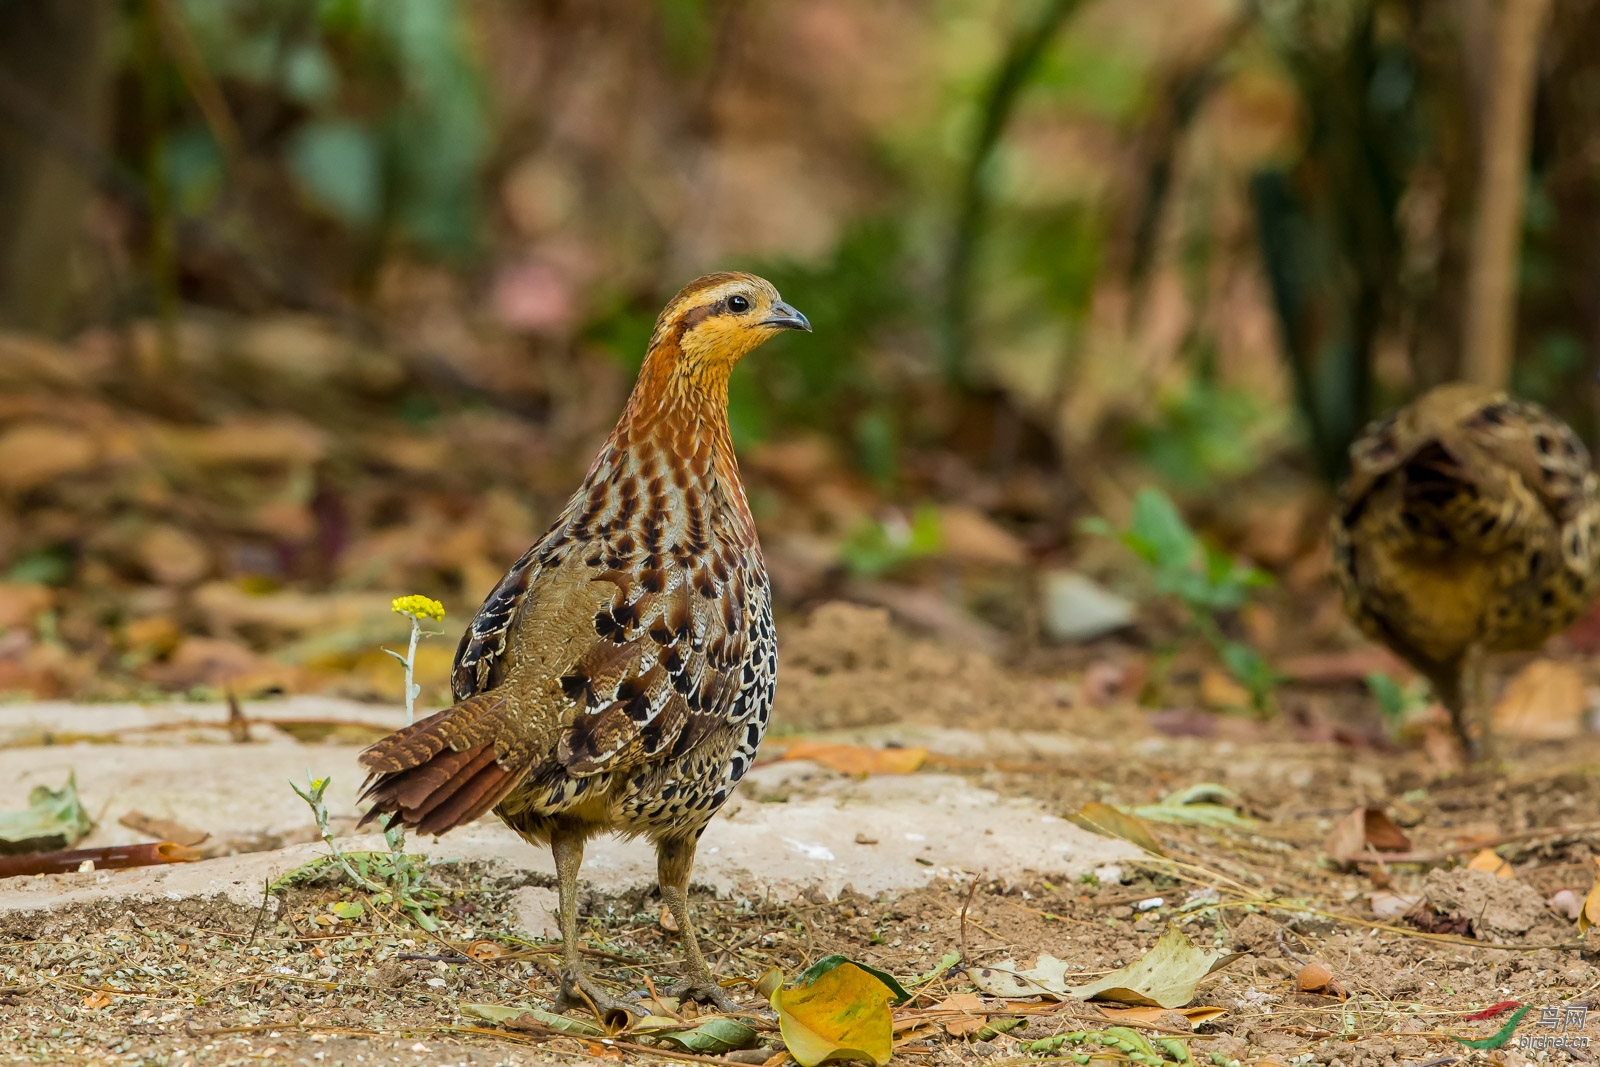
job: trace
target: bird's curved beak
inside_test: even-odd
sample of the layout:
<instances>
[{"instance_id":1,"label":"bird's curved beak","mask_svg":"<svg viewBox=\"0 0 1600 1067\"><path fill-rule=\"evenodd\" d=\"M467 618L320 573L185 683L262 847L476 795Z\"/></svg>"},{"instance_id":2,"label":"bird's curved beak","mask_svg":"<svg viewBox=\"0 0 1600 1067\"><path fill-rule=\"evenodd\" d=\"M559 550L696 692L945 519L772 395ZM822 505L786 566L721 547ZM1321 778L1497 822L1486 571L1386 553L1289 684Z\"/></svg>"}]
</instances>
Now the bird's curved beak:
<instances>
[{"instance_id":1,"label":"bird's curved beak","mask_svg":"<svg viewBox=\"0 0 1600 1067\"><path fill-rule=\"evenodd\" d=\"M812 328L806 316L785 302L780 301L773 304L768 318L762 321L761 325L779 329L791 329L810 332Z\"/></svg>"}]
</instances>

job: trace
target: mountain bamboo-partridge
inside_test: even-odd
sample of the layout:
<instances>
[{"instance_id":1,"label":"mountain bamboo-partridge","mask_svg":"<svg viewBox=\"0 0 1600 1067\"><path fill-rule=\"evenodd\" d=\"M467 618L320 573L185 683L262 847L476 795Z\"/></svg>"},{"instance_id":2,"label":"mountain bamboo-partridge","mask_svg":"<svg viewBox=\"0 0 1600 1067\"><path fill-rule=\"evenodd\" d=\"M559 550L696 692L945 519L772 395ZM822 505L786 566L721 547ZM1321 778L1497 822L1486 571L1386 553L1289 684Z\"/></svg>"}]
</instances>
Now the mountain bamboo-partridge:
<instances>
[{"instance_id":1,"label":"mountain bamboo-partridge","mask_svg":"<svg viewBox=\"0 0 1600 1067\"><path fill-rule=\"evenodd\" d=\"M733 1008L698 948L686 903L697 840L750 766L769 720L777 662L769 583L735 459L727 417L729 375L742 356L782 330L810 330L809 322L760 277L722 272L697 279L677 294L658 317L640 374L620 420L574 496L549 531L520 558L493 590L462 637L453 665L453 705L381 740L361 754L370 776L362 798L373 802L363 821L388 813L422 833L439 834L493 811L528 841L554 850L564 954L559 1011L589 1002L603 1012L643 1009L606 992L585 973L576 927L578 874L586 839L606 831L647 837L657 846L660 892L676 920L687 958L688 979L676 993Z\"/></svg>"},{"instance_id":2,"label":"mountain bamboo-partridge","mask_svg":"<svg viewBox=\"0 0 1600 1067\"><path fill-rule=\"evenodd\" d=\"M1600 579L1600 486L1583 444L1565 424L1540 407L1496 389L1459 383L1441 386L1367 427L1351 447L1351 468L1331 527L1335 569L1347 612L1366 634L1386 645L1428 678L1471 759L1488 759L1491 736L1483 662L1488 653L1532 649L1573 622L1593 601Z\"/></svg>"}]
</instances>

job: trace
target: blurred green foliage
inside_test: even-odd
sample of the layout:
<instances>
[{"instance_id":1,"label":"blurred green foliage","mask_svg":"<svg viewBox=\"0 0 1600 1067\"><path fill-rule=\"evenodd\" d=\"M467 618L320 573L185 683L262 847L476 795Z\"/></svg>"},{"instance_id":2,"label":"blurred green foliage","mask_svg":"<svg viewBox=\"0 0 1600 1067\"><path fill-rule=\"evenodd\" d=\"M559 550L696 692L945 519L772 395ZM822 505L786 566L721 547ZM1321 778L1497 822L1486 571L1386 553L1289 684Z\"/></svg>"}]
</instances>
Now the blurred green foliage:
<instances>
[{"instance_id":1,"label":"blurred green foliage","mask_svg":"<svg viewBox=\"0 0 1600 1067\"><path fill-rule=\"evenodd\" d=\"M1126 445L1165 480L1191 493L1213 489L1220 481L1248 473L1260 463L1263 441L1278 427L1277 413L1250 392L1198 378L1188 381L1176 395L1160 398L1155 406L1155 418L1129 428Z\"/></svg>"},{"instance_id":2,"label":"blurred green foliage","mask_svg":"<svg viewBox=\"0 0 1600 1067\"><path fill-rule=\"evenodd\" d=\"M1119 532L1097 518L1084 522L1086 531L1115 537L1150 567L1156 593L1175 599L1185 608L1192 630L1211 644L1228 671L1249 690L1256 709L1263 710L1277 681L1276 673L1254 648L1226 636L1216 615L1237 610L1248 601L1253 590L1271 584L1270 576L1256 568L1241 566L1232 556L1203 541L1189 527L1169 497L1157 489L1146 487L1136 495L1129 527Z\"/></svg>"},{"instance_id":3,"label":"blurred green foliage","mask_svg":"<svg viewBox=\"0 0 1600 1067\"><path fill-rule=\"evenodd\" d=\"M270 134L306 203L357 234L379 239L390 232L440 256L470 253L480 240L480 170L489 148L487 93L457 0L182 0L182 10L205 65L215 76L259 89L293 106L287 114L275 116ZM165 155L176 203L191 213L209 206L220 189L224 161L211 132L197 118L170 133Z\"/></svg>"},{"instance_id":4,"label":"blurred green foliage","mask_svg":"<svg viewBox=\"0 0 1600 1067\"><path fill-rule=\"evenodd\" d=\"M1413 712L1426 707L1429 701L1427 681L1419 678L1408 686L1403 686L1390 675L1376 671L1367 675L1365 682L1375 701L1389 736L1396 737L1406 718Z\"/></svg>"},{"instance_id":5,"label":"blurred green foliage","mask_svg":"<svg viewBox=\"0 0 1600 1067\"><path fill-rule=\"evenodd\" d=\"M850 534L841 546L840 557L853 575L864 578L876 577L896 570L920 559L935 555L944 547L938 509L931 505L921 505L915 510L909 523L897 516L867 521Z\"/></svg>"}]
</instances>

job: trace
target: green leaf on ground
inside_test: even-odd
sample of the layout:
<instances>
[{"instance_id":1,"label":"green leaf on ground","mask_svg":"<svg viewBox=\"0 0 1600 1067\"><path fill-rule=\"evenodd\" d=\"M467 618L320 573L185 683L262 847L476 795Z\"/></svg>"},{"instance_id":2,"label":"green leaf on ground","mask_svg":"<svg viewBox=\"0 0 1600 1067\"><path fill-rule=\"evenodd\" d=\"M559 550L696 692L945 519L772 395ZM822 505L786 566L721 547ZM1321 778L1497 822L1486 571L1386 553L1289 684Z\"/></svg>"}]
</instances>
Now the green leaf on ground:
<instances>
[{"instance_id":1,"label":"green leaf on ground","mask_svg":"<svg viewBox=\"0 0 1600 1067\"><path fill-rule=\"evenodd\" d=\"M686 1051L707 1055L720 1055L730 1051L749 1048L755 1045L758 1035L754 1029L738 1020L722 1016L712 1017L689 1029L663 1032L659 1034L660 1039L675 1045Z\"/></svg>"},{"instance_id":2,"label":"green leaf on ground","mask_svg":"<svg viewBox=\"0 0 1600 1067\"><path fill-rule=\"evenodd\" d=\"M1237 795L1223 786L1211 783L1202 783L1168 794L1158 804L1122 809L1128 814L1144 820L1185 825L1207 826L1213 828L1225 827L1243 830L1254 829L1258 824L1257 820L1240 815L1233 805L1238 801Z\"/></svg>"},{"instance_id":3,"label":"green leaf on ground","mask_svg":"<svg viewBox=\"0 0 1600 1067\"><path fill-rule=\"evenodd\" d=\"M460 1010L465 1014L513 1029L534 1029L527 1022L539 1024L550 1029L585 1037L608 1037L607 1031L591 1023L578 1019L556 1014L538 1008L472 1003L461 1005Z\"/></svg>"},{"instance_id":4,"label":"green leaf on ground","mask_svg":"<svg viewBox=\"0 0 1600 1067\"><path fill-rule=\"evenodd\" d=\"M0 812L0 854L18 854L55 851L70 848L90 832L94 824L84 809L77 793L75 775L70 775L67 783L57 791L45 786L36 786L30 792L28 810Z\"/></svg>"}]
</instances>

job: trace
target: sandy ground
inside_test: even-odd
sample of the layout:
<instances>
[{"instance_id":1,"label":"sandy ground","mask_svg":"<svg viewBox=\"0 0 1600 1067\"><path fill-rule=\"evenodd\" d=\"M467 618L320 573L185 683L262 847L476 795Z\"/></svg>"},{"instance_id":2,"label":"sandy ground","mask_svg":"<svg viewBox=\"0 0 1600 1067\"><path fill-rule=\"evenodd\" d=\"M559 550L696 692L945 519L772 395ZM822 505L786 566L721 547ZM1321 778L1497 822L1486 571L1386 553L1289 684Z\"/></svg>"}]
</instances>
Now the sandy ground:
<instances>
[{"instance_id":1,"label":"sandy ground","mask_svg":"<svg viewBox=\"0 0 1600 1067\"><path fill-rule=\"evenodd\" d=\"M1093 1007L1076 1002L960 1002L1005 1032L950 1026L934 1007L973 988L952 954L975 966L1052 954L1078 982L1136 959L1173 923L1197 943L1245 954L1201 985L1193 1004L1221 1010L1194 1030L1181 1014L1141 1020L1150 1034L1184 1033L1197 1062L1370 1064L1580 1062L1598 1051L1471 1051L1456 1040L1490 1035L1508 1017L1467 1018L1504 1000L1533 1006L1518 1036L1600 1038L1600 1009L1578 1019L1600 990L1600 932L1584 936L1546 902L1564 888L1583 895L1597 872L1600 740L1515 745L1503 773L1475 777L1435 767L1422 752L1383 752L1301 742L1280 731L1248 742L1163 736L1127 703L1088 708L1063 697L1059 680L1011 676L980 655L913 642L862 644L881 618L848 614L786 646L788 673L768 754L702 841L695 904L710 958L724 980L752 979L772 965L792 974L836 951L922 983L907 1008L896 1063L1024 1062L1028 1045L1051 1034L1113 1025ZM221 706L13 705L0 711L0 809L22 807L29 788L74 775L97 827L85 846L149 840L118 822L132 810L208 831L212 859L165 868L77 873L0 882L0 1061L56 1063L536 1064L582 1057L661 1058L623 1034L610 1045L562 1034L498 1030L469 1013L469 1003L545 1006L554 990L551 862L491 819L416 848L426 855L443 925L433 934L376 905L348 917L361 895L327 877L265 893L266 884L326 854L287 779L329 774L334 829L354 835L355 753L396 711L325 700L249 705L251 741L230 740ZM582 910L592 964L619 993L665 988L679 972L677 937L662 925L650 852L642 844L598 841L587 855ZM1251 826L1236 830L1151 823L1168 858L1156 860L1062 818L1091 801L1137 806L1201 781L1232 787ZM1502 837L1509 878L1462 870L1456 862L1335 869L1322 856L1328 830L1361 803L1386 809L1419 850L1470 858L1472 840ZM924 746L931 755L915 774L851 777L809 760L776 760L789 741L819 735L867 747ZM746 984L729 986L773 1045L765 1004ZM1298 976L1312 960L1327 967L1333 985L1302 992ZM1385 895L1406 899L1411 916L1374 910ZM346 851L379 847L372 836L341 837ZM1541 1028L1536 1020L1555 1008L1564 1025Z\"/></svg>"}]
</instances>

